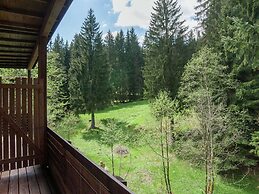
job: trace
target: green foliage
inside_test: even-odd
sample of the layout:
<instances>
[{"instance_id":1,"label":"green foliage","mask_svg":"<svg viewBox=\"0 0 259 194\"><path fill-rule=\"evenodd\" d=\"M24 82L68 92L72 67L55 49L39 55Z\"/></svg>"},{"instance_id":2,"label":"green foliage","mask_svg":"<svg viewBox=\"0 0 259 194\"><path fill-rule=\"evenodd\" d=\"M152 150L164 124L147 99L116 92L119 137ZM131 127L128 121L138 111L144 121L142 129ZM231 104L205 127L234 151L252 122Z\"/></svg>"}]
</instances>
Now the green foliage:
<instances>
[{"instance_id":1,"label":"green foliage","mask_svg":"<svg viewBox=\"0 0 259 194\"><path fill-rule=\"evenodd\" d=\"M79 85L80 73L81 68L80 59L81 55L80 46L80 36L76 34L74 37L73 41L71 44L71 59L70 66L68 74L69 78L69 88L70 98L69 96L70 110L71 110L77 114L80 113L84 113L86 110L84 103L84 100L81 93Z\"/></svg>"},{"instance_id":2,"label":"green foliage","mask_svg":"<svg viewBox=\"0 0 259 194\"><path fill-rule=\"evenodd\" d=\"M80 90L83 97L86 108L89 113L95 112L97 109L102 108L109 102L109 76L108 67L105 61L105 57L103 49L102 40L102 35L99 29L99 25L96 21L96 19L94 15L93 10L90 9L89 13L82 26L80 34L80 43L81 49L80 51L81 55L79 63L81 72L77 76Z\"/></svg>"},{"instance_id":3,"label":"green foliage","mask_svg":"<svg viewBox=\"0 0 259 194\"><path fill-rule=\"evenodd\" d=\"M202 38L204 43L209 45L214 48L214 52L221 53L221 62L226 65L228 76L232 77L234 87L226 91L227 97L227 105L234 105L238 106L239 110L247 109L249 114L253 118L250 119L249 128L246 128L243 141L245 150L244 149L243 155L248 155L250 151L249 142L254 131L257 131L259 127L255 120L258 116L259 99L258 86L259 88L258 66L258 61L259 57L258 52L258 44L259 30L258 25L259 5L259 1L254 1L232 0L234 1L222 0L217 1L211 0L199 0L201 10L200 14L206 17L200 17L202 22L205 36Z\"/></svg>"},{"instance_id":4,"label":"green foliage","mask_svg":"<svg viewBox=\"0 0 259 194\"><path fill-rule=\"evenodd\" d=\"M58 34L55 39L52 45L52 42L49 47L50 47L49 52L56 53L58 54L59 58L59 63L56 64L56 67L59 68L62 73L63 78L61 83L60 81L59 90L62 90L63 95L62 103L64 103L65 104L64 109L66 112L69 108L69 90L68 86L69 78L68 74L70 63L70 50L67 40L65 44L64 41L62 37ZM49 75L50 74L53 72L49 71Z\"/></svg>"},{"instance_id":5,"label":"green foliage","mask_svg":"<svg viewBox=\"0 0 259 194\"><path fill-rule=\"evenodd\" d=\"M230 106L227 106L226 95L229 89L233 88L234 82L226 72L226 66L221 64L220 56L208 47L204 47L195 55L190 62L186 65L182 80L182 85L180 93L181 96L185 97L188 107L193 107L200 123L197 129L190 129L183 134L180 133L179 136L183 144L180 147L180 154L187 156L190 159L197 159L202 162L204 146L203 144L204 138L204 129L208 129L211 130L213 141L213 148L216 166L218 171L226 171L231 169L235 169L241 165L250 165L254 164L254 161L247 158L246 157L241 146L247 137L244 135L248 129L249 119L247 112L234 105ZM191 154L187 153L191 150Z\"/></svg>"},{"instance_id":6,"label":"green foliage","mask_svg":"<svg viewBox=\"0 0 259 194\"><path fill-rule=\"evenodd\" d=\"M253 136L252 134L252 139L250 145L253 146L254 149L250 150L258 156L259 156L259 132L257 131L258 132L254 132Z\"/></svg>"},{"instance_id":7,"label":"green foliage","mask_svg":"<svg viewBox=\"0 0 259 194\"><path fill-rule=\"evenodd\" d=\"M60 121L65 115L66 114L67 98L66 94L64 92L63 88L65 80L66 79L65 72L61 67L61 61L58 53L53 52L49 52L48 55L48 66L47 70L48 80L48 91L47 95L48 101L48 120L49 124L53 124L56 122Z\"/></svg>"},{"instance_id":8,"label":"green foliage","mask_svg":"<svg viewBox=\"0 0 259 194\"><path fill-rule=\"evenodd\" d=\"M172 101L172 100L169 96L168 92L162 91L161 91L155 99L151 106L152 112L153 115L159 120L160 120L165 117L167 117L173 119L173 117L176 112L178 105L176 100Z\"/></svg>"},{"instance_id":9,"label":"green foliage","mask_svg":"<svg viewBox=\"0 0 259 194\"><path fill-rule=\"evenodd\" d=\"M73 114L74 113L68 113L70 114L66 114L66 115L61 121L57 122L53 125L49 126L53 129L60 135L64 138L69 141L78 133L80 126L81 121L80 121L79 117Z\"/></svg>"},{"instance_id":10,"label":"green foliage","mask_svg":"<svg viewBox=\"0 0 259 194\"><path fill-rule=\"evenodd\" d=\"M142 71L143 63L144 63L142 51L140 46L138 42L138 38L134 30L134 28L129 29L127 32L125 44L125 52L127 64L128 84L128 98L130 101L140 99L143 97L143 82Z\"/></svg>"},{"instance_id":11,"label":"green foliage","mask_svg":"<svg viewBox=\"0 0 259 194\"><path fill-rule=\"evenodd\" d=\"M113 146L112 147L117 144L122 144L126 142L130 139L126 136L129 135L126 133L127 127L125 123L120 121L113 118L107 118L109 119L105 119L101 120L102 125L101 138L100 137L101 142L109 146Z\"/></svg>"},{"instance_id":12,"label":"green foliage","mask_svg":"<svg viewBox=\"0 0 259 194\"><path fill-rule=\"evenodd\" d=\"M171 98L175 98L176 97L183 68L186 62L190 57L186 55L187 53L187 46L184 41L185 35L186 27L184 27L184 21L181 21L180 18L182 14L180 8L177 3L177 1L171 0L163 0L155 2L154 10L151 16L151 20L150 24L149 29L146 34L144 44L144 53L145 63L143 72L145 84L145 91L147 96L153 98L158 94L160 90L165 90L169 92Z\"/></svg>"},{"instance_id":13,"label":"green foliage","mask_svg":"<svg viewBox=\"0 0 259 194\"><path fill-rule=\"evenodd\" d=\"M142 138L138 138L139 143L128 147L132 156L123 157L122 162L121 176L126 178L129 187L134 193L149 194L165 193L162 186L161 159L146 143ZM151 108L146 100L128 103L118 104L100 111L96 112L97 122L101 120L99 119L111 118L134 125L141 130L148 129L146 134L150 133L151 129L158 125L151 113ZM171 169L170 173L172 178L172 186L175 194L191 194L202 193L204 186L204 170L194 165L188 161L180 159L173 154L171 164ZM97 164L103 161L110 172L111 168L112 170L110 158L106 156L110 154L110 148L104 144L100 143L99 137L92 129L89 135L94 134L97 138L87 139L85 137L85 130L82 130L83 126L76 126L75 129L81 132L71 138L72 144L76 147L86 156ZM215 193L230 194L258 194L258 182L255 177L250 176L246 176L240 181L243 175L238 176L234 174L229 178L224 178L219 175L216 178ZM119 155L115 153L114 157L115 167L115 174L119 174L119 164L121 159ZM85 127L87 125L86 121L87 115L81 115L80 118L81 122ZM188 116L179 118L179 120L189 121ZM154 142L158 139L150 138L147 142ZM187 153L192 154L192 150L188 150ZM193 126L191 122L189 126ZM190 137L194 134L190 133ZM191 121L195 120L193 117ZM180 127L177 131L181 130Z\"/></svg>"},{"instance_id":14,"label":"green foliage","mask_svg":"<svg viewBox=\"0 0 259 194\"><path fill-rule=\"evenodd\" d=\"M186 102L191 104L194 100L195 101L204 95L204 92L209 92L212 96L214 101L223 102L226 100L226 91L230 88L234 87L235 85L231 79L226 73L226 69L227 69L226 65L222 64L221 61L220 55L213 51L214 50L205 46L197 53L193 57L186 66L182 79L181 87L180 91L180 95Z\"/></svg>"}]
</instances>

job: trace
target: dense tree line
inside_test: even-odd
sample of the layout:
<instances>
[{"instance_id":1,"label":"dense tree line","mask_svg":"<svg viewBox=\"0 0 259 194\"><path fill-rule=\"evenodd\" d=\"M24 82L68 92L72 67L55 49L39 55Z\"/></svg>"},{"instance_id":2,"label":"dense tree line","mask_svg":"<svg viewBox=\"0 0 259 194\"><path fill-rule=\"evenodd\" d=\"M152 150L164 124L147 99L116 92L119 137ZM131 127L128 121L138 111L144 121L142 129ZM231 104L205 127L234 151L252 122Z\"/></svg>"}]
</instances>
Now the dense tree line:
<instances>
[{"instance_id":1,"label":"dense tree line","mask_svg":"<svg viewBox=\"0 0 259 194\"><path fill-rule=\"evenodd\" d=\"M82 26L80 33L75 35L71 44L64 42L63 38L58 35L49 45L49 52L48 63L51 67L48 73L49 86L49 94L52 94L55 87L57 95L49 95L49 112L53 121L61 119L65 115L60 110L65 109L65 112L69 111L77 113L87 112L91 114L91 128L95 127L95 122L94 112L107 106L114 103L131 101L143 98L143 82L142 69L144 64L143 53L137 36L133 28L128 29L125 36L122 30L114 36L109 30L104 39L98 23L94 15L93 10L90 10Z\"/></svg>"}]
</instances>

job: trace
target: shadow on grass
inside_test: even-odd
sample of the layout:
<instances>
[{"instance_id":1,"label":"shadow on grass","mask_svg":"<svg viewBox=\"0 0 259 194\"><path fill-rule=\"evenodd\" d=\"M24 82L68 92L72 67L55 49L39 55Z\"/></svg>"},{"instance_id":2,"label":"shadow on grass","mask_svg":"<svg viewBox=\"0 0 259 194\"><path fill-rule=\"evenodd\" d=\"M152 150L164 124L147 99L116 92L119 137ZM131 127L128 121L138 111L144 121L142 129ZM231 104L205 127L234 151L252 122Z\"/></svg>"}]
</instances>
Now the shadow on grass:
<instances>
[{"instance_id":1,"label":"shadow on grass","mask_svg":"<svg viewBox=\"0 0 259 194\"><path fill-rule=\"evenodd\" d=\"M97 111L97 113L105 113L109 111L111 111L127 108L127 109L131 108L135 108L133 107L141 105L145 105L149 102L146 100L140 100L142 101L129 102L114 104L114 105L103 110Z\"/></svg>"},{"instance_id":2,"label":"shadow on grass","mask_svg":"<svg viewBox=\"0 0 259 194\"><path fill-rule=\"evenodd\" d=\"M259 193L259 188L258 190L259 185L258 180L258 176L251 175L245 174L243 174L239 172L234 172L234 173L227 175L224 176L226 177L221 176L222 180L229 185L238 189L240 189L244 192L242 193L257 194Z\"/></svg>"},{"instance_id":3,"label":"shadow on grass","mask_svg":"<svg viewBox=\"0 0 259 194\"><path fill-rule=\"evenodd\" d=\"M91 140L99 142L101 144L107 145L103 139L103 138L105 135L107 139L107 135L116 136L117 132L120 131L121 133L121 137L117 137L123 139L121 143L124 144L126 144L130 146L134 146L138 142L138 138L139 132L135 125L130 124L126 122L117 120L115 121L117 126L113 128L111 126L109 130L107 130L107 122L109 122L109 120L114 120L116 119L112 119L108 118L110 119L105 119L101 120L101 124L102 123L100 128L92 129L90 129L84 132L83 135L83 139L87 141L91 141ZM107 133L111 133L112 134L107 134Z\"/></svg>"}]
</instances>

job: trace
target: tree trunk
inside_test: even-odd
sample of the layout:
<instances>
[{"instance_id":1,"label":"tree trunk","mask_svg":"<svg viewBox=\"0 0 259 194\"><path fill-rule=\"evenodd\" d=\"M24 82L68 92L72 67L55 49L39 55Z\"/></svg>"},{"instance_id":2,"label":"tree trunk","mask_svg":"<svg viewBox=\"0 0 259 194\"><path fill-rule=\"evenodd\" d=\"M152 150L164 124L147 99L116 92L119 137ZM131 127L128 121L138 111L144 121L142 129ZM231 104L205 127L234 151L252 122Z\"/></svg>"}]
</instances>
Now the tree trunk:
<instances>
[{"instance_id":1,"label":"tree trunk","mask_svg":"<svg viewBox=\"0 0 259 194\"><path fill-rule=\"evenodd\" d=\"M95 115L93 110L91 113L91 125L90 129L95 129Z\"/></svg>"},{"instance_id":2,"label":"tree trunk","mask_svg":"<svg viewBox=\"0 0 259 194\"><path fill-rule=\"evenodd\" d=\"M112 163L112 172L113 176L115 176L115 172L114 159L113 148L113 144L111 147Z\"/></svg>"}]
</instances>

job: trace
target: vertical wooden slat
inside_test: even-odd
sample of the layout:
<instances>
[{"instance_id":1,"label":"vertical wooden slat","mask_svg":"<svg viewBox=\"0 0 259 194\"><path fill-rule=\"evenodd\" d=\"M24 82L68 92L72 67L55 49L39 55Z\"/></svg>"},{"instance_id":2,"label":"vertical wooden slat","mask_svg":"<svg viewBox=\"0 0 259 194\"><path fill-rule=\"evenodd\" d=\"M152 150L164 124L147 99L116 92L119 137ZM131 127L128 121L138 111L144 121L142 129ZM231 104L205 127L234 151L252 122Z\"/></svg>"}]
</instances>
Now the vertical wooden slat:
<instances>
[{"instance_id":1,"label":"vertical wooden slat","mask_svg":"<svg viewBox=\"0 0 259 194\"><path fill-rule=\"evenodd\" d=\"M48 37L42 36L39 37L38 57L38 74L40 81L41 87L40 94L40 104L39 109L41 110L39 115L40 121L39 119L40 136L41 134L40 144L40 148L44 154L43 159L43 163L45 163L47 158L45 150L45 137L47 126L47 47Z\"/></svg>"},{"instance_id":2,"label":"vertical wooden slat","mask_svg":"<svg viewBox=\"0 0 259 194\"><path fill-rule=\"evenodd\" d=\"M1 145L0 149L1 147L0 152L0 160L3 159L3 146L2 133L3 129L2 122L3 120L1 114L0 116L0 147ZM2 108L2 100L3 90L0 86L0 108ZM3 165L0 165L0 170L3 171ZM0 76L0 84L2 83L2 79Z\"/></svg>"},{"instance_id":3,"label":"vertical wooden slat","mask_svg":"<svg viewBox=\"0 0 259 194\"><path fill-rule=\"evenodd\" d=\"M34 123L34 137L35 145L39 147L39 90L35 89L34 90L34 113L33 117ZM38 79L35 78L34 81L34 85L38 85ZM39 164L38 158L35 162L37 164Z\"/></svg>"},{"instance_id":4,"label":"vertical wooden slat","mask_svg":"<svg viewBox=\"0 0 259 194\"><path fill-rule=\"evenodd\" d=\"M28 78L28 87L29 85L28 90L28 135L30 139L34 142L32 127L32 89L30 88L32 85L32 79L30 78ZM29 147L29 155L33 155L33 151L32 148ZM29 164L30 166L33 165L33 160L29 160Z\"/></svg>"},{"instance_id":5,"label":"vertical wooden slat","mask_svg":"<svg viewBox=\"0 0 259 194\"><path fill-rule=\"evenodd\" d=\"M4 159L9 159L9 136L8 138L9 134L8 124L5 120L3 123L3 133L4 149ZM5 114L8 114L8 100L9 102L8 98L9 94L8 96L8 88L4 88L3 91L3 109L5 112ZM9 170L9 164L4 164L4 171Z\"/></svg>"},{"instance_id":6,"label":"vertical wooden slat","mask_svg":"<svg viewBox=\"0 0 259 194\"><path fill-rule=\"evenodd\" d=\"M21 124L22 129L26 135L28 135L27 126L27 98L26 87L25 89L26 85L26 78L22 78L22 83L23 87L22 92L22 126ZM27 156L28 155L27 150L27 148L28 144L26 143L25 142L23 137L22 151L23 149L23 156ZM24 160L26 161L23 161L23 167L27 167L28 165L28 161Z\"/></svg>"},{"instance_id":7,"label":"vertical wooden slat","mask_svg":"<svg viewBox=\"0 0 259 194\"><path fill-rule=\"evenodd\" d=\"M20 78L16 78L16 87L17 85L16 90L16 121L18 126L21 126L21 91L19 87L21 85L21 81ZM16 145L17 153L17 157L21 157L22 156L21 151L21 138L17 133L16 137L16 141L17 147ZM22 165L21 161L18 161L17 164L17 168L21 168L22 166Z\"/></svg>"},{"instance_id":8,"label":"vertical wooden slat","mask_svg":"<svg viewBox=\"0 0 259 194\"><path fill-rule=\"evenodd\" d=\"M15 156L15 147L16 149L15 142L15 131L10 128L10 158L14 158ZM9 91L10 89L10 99L9 97L10 103L10 116L15 119L14 108L15 108L14 105L15 101L14 103L14 88L10 88ZM15 169L16 163L14 162L12 163L11 164L11 169Z\"/></svg>"}]
</instances>

